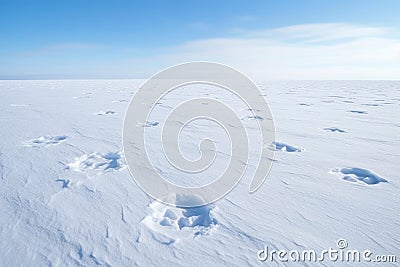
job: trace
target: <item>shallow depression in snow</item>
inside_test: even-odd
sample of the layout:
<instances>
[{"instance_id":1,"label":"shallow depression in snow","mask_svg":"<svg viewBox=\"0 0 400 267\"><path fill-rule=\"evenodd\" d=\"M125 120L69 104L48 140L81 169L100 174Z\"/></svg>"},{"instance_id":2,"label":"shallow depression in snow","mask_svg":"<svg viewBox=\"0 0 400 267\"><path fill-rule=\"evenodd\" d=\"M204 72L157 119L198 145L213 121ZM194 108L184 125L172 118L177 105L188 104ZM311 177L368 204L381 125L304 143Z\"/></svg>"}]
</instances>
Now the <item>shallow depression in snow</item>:
<instances>
[{"instance_id":1,"label":"shallow depression in snow","mask_svg":"<svg viewBox=\"0 0 400 267\"><path fill-rule=\"evenodd\" d=\"M100 173L104 171L117 170L125 167L125 164L121 154L121 152L112 152L104 153L94 152L94 153L82 155L81 157L75 159L75 161L69 164L68 163L68 168L75 171L95 174Z\"/></svg>"},{"instance_id":2,"label":"shallow depression in snow","mask_svg":"<svg viewBox=\"0 0 400 267\"><path fill-rule=\"evenodd\" d=\"M303 149L296 147L293 146L282 142L273 142L272 147L275 151L281 151L290 153L295 152L301 152Z\"/></svg>"},{"instance_id":3,"label":"shallow depression in snow","mask_svg":"<svg viewBox=\"0 0 400 267\"><path fill-rule=\"evenodd\" d=\"M199 199L194 196L184 195L173 195L169 197L174 199L177 206L176 207L167 205L155 200L147 207L148 215L143 219L142 223L152 230L165 234L171 238L179 239L183 236L178 232L185 232L184 236L195 237L210 234L213 229L219 224L216 218L214 205L203 205L203 206L187 208L179 207L179 205L189 205L195 203L202 203Z\"/></svg>"},{"instance_id":4,"label":"shallow depression in snow","mask_svg":"<svg viewBox=\"0 0 400 267\"><path fill-rule=\"evenodd\" d=\"M57 136L53 136L48 135L44 136L41 136L37 138L23 142L24 146L31 147L46 147L52 145L56 145L67 139L68 137L64 135Z\"/></svg>"},{"instance_id":5,"label":"shallow depression in snow","mask_svg":"<svg viewBox=\"0 0 400 267\"><path fill-rule=\"evenodd\" d=\"M337 174L342 177L343 180L351 182L360 182L369 185L375 185L384 182L384 183L388 182L387 180L381 177L369 170L361 168L350 167L347 167L343 168L337 168L332 170L331 173L336 174Z\"/></svg>"}]
</instances>

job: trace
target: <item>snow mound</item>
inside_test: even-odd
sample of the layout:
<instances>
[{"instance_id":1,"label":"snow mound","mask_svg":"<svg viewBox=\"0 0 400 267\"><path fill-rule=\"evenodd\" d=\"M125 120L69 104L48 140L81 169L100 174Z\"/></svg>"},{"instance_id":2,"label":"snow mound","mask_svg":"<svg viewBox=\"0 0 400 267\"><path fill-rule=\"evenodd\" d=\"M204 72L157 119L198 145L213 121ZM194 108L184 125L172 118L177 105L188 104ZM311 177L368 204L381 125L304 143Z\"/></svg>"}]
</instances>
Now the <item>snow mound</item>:
<instances>
[{"instance_id":1,"label":"snow mound","mask_svg":"<svg viewBox=\"0 0 400 267\"><path fill-rule=\"evenodd\" d=\"M180 236L179 232L185 232L186 236L191 237L195 237L209 234L211 230L219 224L215 216L215 208L211 205L207 205L190 208L182 208L178 206L185 206L197 203L201 203L196 197L187 195L185 196L173 196L176 202L176 207L166 205L158 201L152 202L148 207L148 214L142 221L142 223L152 230L161 233L165 234L170 237L174 237L175 239Z\"/></svg>"},{"instance_id":2,"label":"snow mound","mask_svg":"<svg viewBox=\"0 0 400 267\"><path fill-rule=\"evenodd\" d=\"M68 168L78 172L93 174L100 173L106 171L117 170L126 167L121 155L121 152L117 152L113 153L113 152L104 153L94 152L96 153L87 154L75 159L75 161L69 164L68 163Z\"/></svg>"},{"instance_id":3,"label":"snow mound","mask_svg":"<svg viewBox=\"0 0 400 267\"><path fill-rule=\"evenodd\" d=\"M65 141L68 137L64 135L60 135L62 136L41 136L35 139L30 140L23 142L23 145L29 147L46 147L52 145L57 145L63 141Z\"/></svg>"},{"instance_id":4,"label":"snow mound","mask_svg":"<svg viewBox=\"0 0 400 267\"><path fill-rule=\"evenodd\" d=\"M364 183L368 185L374 185L383 182L388 182L387 180L375 174L371 171L366 169L350 167L345 167L347 168L337 168L332 170L331 173L341 175L343 180L351 182L359 182Z\"/></svg>"},{"instance_id":5,"label":"snow mound","mask_svg":"<svg viewBox=\"0 0 400 267\"><path fill-rule=\"evenodd\" d=\"M273 142L272 147L275 151L282 151L291 153L294 152L301 152L303 149L295 147L285 143L279 142Z\"/></svg>"}]
</instances>

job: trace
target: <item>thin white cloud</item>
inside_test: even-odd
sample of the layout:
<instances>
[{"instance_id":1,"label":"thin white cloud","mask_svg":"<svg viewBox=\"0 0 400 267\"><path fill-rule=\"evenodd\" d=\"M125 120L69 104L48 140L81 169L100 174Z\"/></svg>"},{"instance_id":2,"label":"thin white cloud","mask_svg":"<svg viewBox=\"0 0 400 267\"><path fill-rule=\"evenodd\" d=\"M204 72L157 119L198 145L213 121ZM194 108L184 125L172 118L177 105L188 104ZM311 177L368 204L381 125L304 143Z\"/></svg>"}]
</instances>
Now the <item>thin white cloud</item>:
<instances>
[{"instance_id":1,"label":"thin white cloud","mask_svg":"<svg viewBox=\"0 0 400 267\"><path fill-rule=\"evenodd\" d=\"M305 42L321 42L364 37L373 37L386 35L392 31L388 28L380 27L370 27L340 23L323 23L321 24L305 24L283 27L275 29L256 32L258 36L280 38L291 40L299 39Z\"/></svg>"},{"instance_id":2,"label":"thin white cloud","mask_svg":"<svg viewBox=\"0 0 400 267\"><path fill-rule=\"evenodd\" d=\"M191 41L168 49L166 53L147 59L147 62L161 62L165 66L182 62L197 60L217 61L231 65L250 74L267 79L400 79L400 38L392 37L395 33L387 28L360 26L342 23L333 23L329 24L314 24L298 25L261 31L249 32L244 36L236 38L219 38Z\"/></svg>"}]
</instances>

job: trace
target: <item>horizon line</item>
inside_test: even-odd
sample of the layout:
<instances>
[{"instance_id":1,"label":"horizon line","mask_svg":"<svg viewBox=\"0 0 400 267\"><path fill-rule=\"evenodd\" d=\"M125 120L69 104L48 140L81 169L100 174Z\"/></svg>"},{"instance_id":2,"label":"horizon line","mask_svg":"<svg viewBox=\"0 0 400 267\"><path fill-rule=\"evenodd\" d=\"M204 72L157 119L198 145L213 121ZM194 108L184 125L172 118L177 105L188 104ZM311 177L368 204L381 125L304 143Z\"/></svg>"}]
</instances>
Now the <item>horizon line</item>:
<instances>
[{"instance_id":1,"label":"horizon line","mask_svg":"<svg viewBox=\"0 0 400 267\"><path fill-rule=\"evenodd\" d=\"M152 75L149 75L149 77L143 78L129 78L125 77L115 78L93 78L89 77L79 78L1 78L0 76L0 81L68 81L91 80L143 80L150 79ZM251 78L255 80L274 81L400 81L400 77L399 79L359 79L355 78L343 79L299 79L295 78L291 79L260 79L256 77Z\"/></svg>"}]
</instances>

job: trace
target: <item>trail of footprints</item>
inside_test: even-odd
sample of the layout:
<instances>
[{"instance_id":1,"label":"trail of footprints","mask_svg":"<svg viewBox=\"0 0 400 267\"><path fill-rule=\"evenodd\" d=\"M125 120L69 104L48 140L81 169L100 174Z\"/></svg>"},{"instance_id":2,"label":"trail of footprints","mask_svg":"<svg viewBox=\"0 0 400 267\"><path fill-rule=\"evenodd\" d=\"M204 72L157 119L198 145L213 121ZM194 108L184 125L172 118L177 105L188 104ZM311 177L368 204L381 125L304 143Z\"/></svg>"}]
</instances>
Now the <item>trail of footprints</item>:
<instances>
[{"instance_id":1,"label":"trail of footprints","mask_svg":"<svg viewBox=\"0 0 400 267\"><path fill-rule=\"evenodd\" d=\"M151 202L147 209L147 216L143 219L141 223L150 229L165 237L160 242L166 245L171 245L178 241L177 236L182 237L181 233L190 238L196 238L200 236L207 235L219 226L214 205L208 205L192 208L184 208L178 207L196 201L192 196L172 196L175 200L177 207L173 207L165 205L157 201ZM107 172L120 170L126 167L123 157L121 152L110 152L106 153L94 152L76 158L66 166L66 170L83 173L91 177ZM333 169L328 172L339 177L344 181L371 186L389 181L369 170L355 167L343 167ZM25 147L38 147L40 148L59 145L61 143L66 141L69 137L65 135L47 135L22 142ZM273 142L269 148L279 153L300 153L305 149L282 142ZM71 188L72 183L69 179L59 178L55 180L63 189ZM337 127L327 127L322 130L336 134L342 134L347 133L345 130ZM116 112L111 110L96 112L96 115L103 116L116 114ZM159 122L146 122L142 127L157 127ZM349 112L359 115L369 114L362 110L349 110ZM91 94L87 93L75 98L90 98ZM112 103L118 103L127 102L126 100L116 100ZM300 106L311 106L311 104L301 103ZM252 119L263 120L263 118L253 118Z\"/></svg>"},{"instance_id":2,"label":"trail of footprints","mask_svg":"<svg viewBox=\"0 0 400 267\"><path fill-rule=\"evenodd\" d=\"M86 174L89 177L93 177L100 174L110 171L114 171L124 169L126 165L121 152L109 152L105 153L95 152L94 153L86 154L76 158L72 162L67 164L66 170L70 170ZM44 136L41 136L37 138L22 142L23 146L33 148L43 148L58 145L63 142L67 140L69 137L65 135L55 136L48 135ZM67 188L71 188L71 181L68 179L59 178L54 181L59 182L63 189Z\"/></svg>"},{"instance_id":3,"label":"trail of footprints","mask_svg":"<svg viewBox=\"0 0 400 267\"><path fill-rule=\"evenodd\" d=\"M90 177L106 172L124 169L126 166L121 152L109 152L105 153L95 152L94 153L86 154L76 158L71 162L67 164L66 170L70 170L86 174ZM33 148L41 148L58 145L70 138L68 135L45 135L22 142L22 146ZM72 183L70 179L56 178L55 182L59 183L63 189L70 188ZM84 99L90 98L94 95L90 92L85 92L80 95L72 97L74 99ZM112 110L107 110L105 111L100 111L94 114L99 116L114 115L117 113ZM112 101L113 104L118 103L123 103L128 102L128 100L122 99ZM159 122L153 122L145 126L152 127L157 126Z\"/></svg>"}]
</instances>

